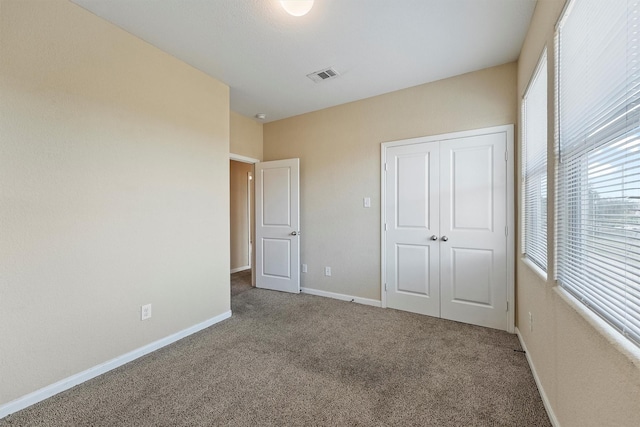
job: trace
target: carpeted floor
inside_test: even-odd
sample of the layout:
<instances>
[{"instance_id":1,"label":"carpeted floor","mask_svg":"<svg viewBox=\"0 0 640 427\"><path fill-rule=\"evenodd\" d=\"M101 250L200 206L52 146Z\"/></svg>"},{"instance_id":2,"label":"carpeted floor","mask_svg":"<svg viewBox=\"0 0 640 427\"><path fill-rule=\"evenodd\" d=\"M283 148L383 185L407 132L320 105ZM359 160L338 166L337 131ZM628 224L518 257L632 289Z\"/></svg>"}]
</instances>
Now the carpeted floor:
<instances>
[{"instance_id":1,"label":"carpeted floor","mask_svg":"<svg viewBox=\"0 0 640 427\"><path fill-rule=\"evenodd\" d=\"M382 309L308 295L293 295L251 288L232 297L232 318L2 420L1 426L299 426L551 426L548 419L524 355L513 350L520 348L516 337L504 332L387 309Z\"/></svg>"},{"instance_id":2,"label":"carpeted floor","mask_svg":"<svg viewBox=\"0 0 640 427\"><path fill-rule=\"evenodd\" d=\"M246 270L231 274L231 296L233 297L249 290L252 289L251 280L251 270Z\"/></svg>"}]
</instances>

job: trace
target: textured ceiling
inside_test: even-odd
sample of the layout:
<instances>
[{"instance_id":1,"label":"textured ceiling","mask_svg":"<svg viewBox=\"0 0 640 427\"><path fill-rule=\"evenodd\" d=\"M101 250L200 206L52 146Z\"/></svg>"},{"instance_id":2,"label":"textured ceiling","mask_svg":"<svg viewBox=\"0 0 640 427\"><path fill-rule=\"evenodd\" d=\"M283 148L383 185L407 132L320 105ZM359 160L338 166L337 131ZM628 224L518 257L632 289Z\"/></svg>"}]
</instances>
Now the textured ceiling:
<instances>
[{"instance_id":1,"label":"textured ceiling","mask_svg":"<svg viewBox=\"0 0 640 427\"><path fill-rule=\"evenodd\" d=\"M72 0L77 4L174 56L229 85L231 96L231 109L248 117L265 112L267 122L385 93L517 60L535 5L535 0L317 0L308 15L294 18L283 11L277 0ZM342 75L338 78L320 83L311 82L305 75L332 66Z\"/></svg>"}]
</instances>

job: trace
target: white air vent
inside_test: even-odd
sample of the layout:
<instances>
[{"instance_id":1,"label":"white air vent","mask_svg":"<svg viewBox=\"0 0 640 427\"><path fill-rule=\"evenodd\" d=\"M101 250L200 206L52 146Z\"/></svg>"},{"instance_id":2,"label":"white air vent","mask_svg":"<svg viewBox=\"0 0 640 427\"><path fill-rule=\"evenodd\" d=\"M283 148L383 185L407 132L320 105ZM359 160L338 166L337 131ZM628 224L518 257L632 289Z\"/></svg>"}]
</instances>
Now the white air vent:
<instances>
[{"instance_id":1,"label":"white air vent","mask_svg":"<svg viewBox=\"0 0 640 427\"><path fill-rule=\"evenodd\" d=\"M338 78L339 74L335 69L331 68L327 68L319 71L317 71L307 75L310 79L317 83L331 79Z\"/></svg>"}]
</instances>

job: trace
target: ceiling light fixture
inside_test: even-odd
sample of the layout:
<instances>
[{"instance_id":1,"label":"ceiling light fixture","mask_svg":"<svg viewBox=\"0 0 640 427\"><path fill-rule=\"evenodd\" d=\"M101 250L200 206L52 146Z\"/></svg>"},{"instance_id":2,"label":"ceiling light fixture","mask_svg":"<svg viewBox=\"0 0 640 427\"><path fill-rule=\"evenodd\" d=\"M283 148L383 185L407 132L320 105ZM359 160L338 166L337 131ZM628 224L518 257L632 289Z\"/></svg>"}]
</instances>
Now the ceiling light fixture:
<instances>
[{"instance_id":1,"label":"ceiling light fixture","mask_svg":"<svg viewBox=\"0 0 640 427\"><path fill-rule=\"evenodd\" d=\"M266 118L266 114L264 113L257 113L255 116L255 118L261 120L265 120Z\"/></svg>"},{"instance_id":2,"label":"ceiling light fixture","mask_svg":"<svg viewBox=\"0 0 640 427\"><path fill-rule=\"evenodd\" d=\"M302 16L306 14L310 11L314 4L314 0L281 0L280 2L285 11L291 15L296 16Z\"/></svg>"}]
</instances>

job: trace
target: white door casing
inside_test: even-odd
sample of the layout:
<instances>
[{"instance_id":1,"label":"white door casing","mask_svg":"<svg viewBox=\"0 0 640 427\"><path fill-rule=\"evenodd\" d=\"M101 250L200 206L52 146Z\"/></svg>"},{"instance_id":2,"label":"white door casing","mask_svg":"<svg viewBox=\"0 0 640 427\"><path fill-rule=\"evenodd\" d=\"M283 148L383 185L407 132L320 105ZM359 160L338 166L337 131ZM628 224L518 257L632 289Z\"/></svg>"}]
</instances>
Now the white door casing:
<instances>
[{"instance_id":1,"label":"white door casing","mask_svg":"<svg viewBox=\"0 0 640 427\"><path fill-rule=\"evenodd\" d=\"M513 146L513 125L384 143L382 149L382 306L395 308L514 332L513 299L513 233L507 230L513 230L513 156L507 156ZM429 290L429 297L423 296L425 288ZM434 296L438 293L439 297L436 305ZM429 240L434 236L439 240Z\"/></svg>"},{"instance_id":2,"label":"white door casing","mask_svg":"<svg viewBox=\"0 0 640 427\"><path fill-rule=\"evenodd\" d=\"M249 231L248 249L248 264L251 269L253 265L252 259L253 243L251 230L252 228L251 220L252 218L252 196L253 172L251 171L247 173L247 226Z\"/></svg>"},{"instance_id":3,"label":"white door casing","mask_svg":"<svg viewBox=\"0 0 640 427\"><path fill-rule=\"evenodd\" d=\"M248 185L248 203L249 231L249 266L251 269L251 280L252 286L255 282L255 272L253 266L254 263L253 243L255 239L255 231L251 223L255 221L255 212L252 205L253 191L253 182L250 177ZM241 155L230 153L229 156L230 160L254 165L260 161L257 159Z\"/></svg>"},{"instance_id":4,"label":"white door casing","mask_svg":"<svg viewBox=\"0 0 640 427\"><path fill-rule=\"evenodd\" d=\"M261 288L294 293L300 293L299 251L300 245L299 214L299 159L289 159L257 163L255 167L256 231L256 287Z\"/></svg>"}]
</instances>

